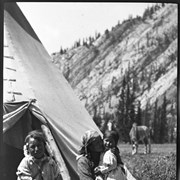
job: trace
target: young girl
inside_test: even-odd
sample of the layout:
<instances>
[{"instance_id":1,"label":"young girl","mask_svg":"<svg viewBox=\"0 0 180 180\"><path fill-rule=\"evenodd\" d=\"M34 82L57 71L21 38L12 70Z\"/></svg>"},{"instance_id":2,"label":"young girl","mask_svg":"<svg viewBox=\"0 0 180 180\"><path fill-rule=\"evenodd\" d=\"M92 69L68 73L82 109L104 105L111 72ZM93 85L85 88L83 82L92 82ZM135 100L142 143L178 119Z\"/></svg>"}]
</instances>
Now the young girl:
<instances>
[{"instance_id":1,"label":"young girl","mask_svg":"<svg viewBox=\"0 0 180 180\"><path fill-rule=\"evenodd\" d=\"M18 180L62 180L59 169L56 163L51 157L47 156L45 146L46 142L42 132L36 130L29 133L25 140L24 152L25 156L22 160L19 165L16 173L18 177Z\"/></svg>"},{"instance_id":2,"label":"young girl","mask_svg":"<svg viewBox=\"0 0 180 180\"><path fill-rule=\"evenodd\" d=\"M96 180L126 180L125 170L124 170L122 161L121 160L119 150L117 146L118 140L119 140L119 136L117 132L113 131L110 131L106 133L104 137L104 143L105 151L106 152L102 153L100 160L99 165L96 169L95 167L95 173L99 175L96 178Z\"/></svg>"}]
</instances>

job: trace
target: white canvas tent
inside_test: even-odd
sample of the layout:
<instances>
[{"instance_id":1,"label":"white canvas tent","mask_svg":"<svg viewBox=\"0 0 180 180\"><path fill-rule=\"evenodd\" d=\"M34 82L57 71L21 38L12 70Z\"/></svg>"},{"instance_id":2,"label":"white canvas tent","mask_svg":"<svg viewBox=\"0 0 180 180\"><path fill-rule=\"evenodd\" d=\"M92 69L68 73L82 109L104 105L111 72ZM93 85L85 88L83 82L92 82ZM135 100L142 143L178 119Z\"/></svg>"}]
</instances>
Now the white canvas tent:
<instances>
[{"instance_id":1,"label":"white canvas tent","mask_svg":"<svg viewBox=\"0 0 180 180\"><path fill-rule=\"evenodd\" d=\"M100 132L98 128L88 113L74 93L71 87L57 68L51 61L51 58L40 41L32 28L16 3L9 2L11 3L4 3L4 35L5 39L4 44L4 60L3 77L4 81L3 94L4 101L3 110L3 146L4 160L3 158L4 168L3 175L4 179L16 179L15 173L17 164L19 163L23 156L23 151L22 151L24 139L29 131L40 128L43 123L48 126L54 138L58 148L65 162L67 168L69 172L70 178L74 180L78 179L76 165L76 156L81 143L81 137L87 129L94 129ZM37 101L30 101L34 99Z\"/></svg>"}]
</instances>

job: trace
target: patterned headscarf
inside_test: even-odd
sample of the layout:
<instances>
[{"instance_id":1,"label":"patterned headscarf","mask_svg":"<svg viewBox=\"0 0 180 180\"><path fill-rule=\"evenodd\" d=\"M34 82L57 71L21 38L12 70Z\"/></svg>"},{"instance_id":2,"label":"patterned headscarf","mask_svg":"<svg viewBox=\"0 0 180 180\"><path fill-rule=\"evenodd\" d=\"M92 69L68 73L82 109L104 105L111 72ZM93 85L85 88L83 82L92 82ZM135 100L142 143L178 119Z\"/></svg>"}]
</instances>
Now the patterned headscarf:
<instances>
[{"instance_id":1,"label":"patterned headscarf","mask_svg":"<svg viewBox=\"0 0 180 180\"><path fill-rule=\"evenodd\" d=\"M87 131L86 131L84 135L82 137L82 144L81 148L79 152L80 152L80 154L86 155L88 154L87 149L88 146L94 141L98 138L101 137L99 133L97 131L93 130L89 130Z\"/></svg>"}]
</instances>

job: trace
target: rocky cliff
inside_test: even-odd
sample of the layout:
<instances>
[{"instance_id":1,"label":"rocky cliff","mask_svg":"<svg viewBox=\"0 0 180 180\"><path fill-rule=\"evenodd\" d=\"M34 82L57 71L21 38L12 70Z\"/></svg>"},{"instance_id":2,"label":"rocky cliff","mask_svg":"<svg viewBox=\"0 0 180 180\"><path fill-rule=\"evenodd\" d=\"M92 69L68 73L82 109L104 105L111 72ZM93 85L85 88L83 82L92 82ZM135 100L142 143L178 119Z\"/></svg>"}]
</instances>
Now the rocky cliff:
<instances>
[{"instance_id":1,"label":"rocky cliff","mask_svg":"<svg viewBox=\"0 0 180 180\"><path fill-rule=\"evenodd\" d=\"M64 75L75 91L75 92L93 118L100 117L101 121L105 118L105 114L111 114L111 120L118 111L122 113L121 106L125 96L127 104L128 97L131 97L129 105L132 104L134 109L134 115L138 115L138 108L143 112L146 110L148 105L151 110L154 108L156 103L158 107L163 106L165 96L166 100L166 117L168 122L174 127L176 126L177 85L177 54L178 34L177 25L178 21L177 16L177 4L158 4L145 10L145 11L142 17L130 18L116 25L110 30L105 30L104 34L90 39L88 42L77 45L63 53L62 52L54 53L52 55L52 60ZM151 116L146 124L150 124L149 122L153 117ZM131 115L131 122L135 121ZM124 92L126 95L122 96Z\"/></svg>"}]
</instances>

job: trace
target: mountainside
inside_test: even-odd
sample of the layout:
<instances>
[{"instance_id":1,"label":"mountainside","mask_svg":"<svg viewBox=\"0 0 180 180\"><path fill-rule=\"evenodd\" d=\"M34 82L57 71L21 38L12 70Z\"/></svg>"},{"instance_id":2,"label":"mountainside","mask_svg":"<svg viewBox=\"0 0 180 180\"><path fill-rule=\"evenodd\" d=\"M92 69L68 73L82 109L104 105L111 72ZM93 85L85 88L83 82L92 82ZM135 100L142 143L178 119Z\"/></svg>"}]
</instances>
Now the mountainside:
<instances>
[{"instance_id":1,"label":"mountainside","mask_svg":"<svg viewBox=\"0 0 180 180\"><path fill-rule=\"evenodd\" d=\"M177 47L178 42L177 29L177 4L162 4L158 4L146 9L142 17L138 16L135 18L130 17L129 19L117 24L111 31L107 29L103 35L99 35L94 38L90 37L86 42L81 43L77 42L73 48L60 52L52 54L52 60L64 75L76 93L99 127L103 129L109 120L114 123L116 128L121 129L126 126L127 131L124 132L126 136L134 120L140 124L145 124L152 127L153 133L156 129L157 123L162 124L162 119L167 122L168 132L168 139L172 134L176 125L177 119L176 115L177 109ZM157 116L158 113L162 115Z\"/></svg>"}]
</instances>

